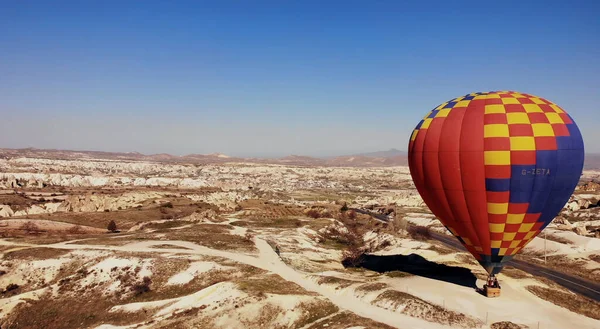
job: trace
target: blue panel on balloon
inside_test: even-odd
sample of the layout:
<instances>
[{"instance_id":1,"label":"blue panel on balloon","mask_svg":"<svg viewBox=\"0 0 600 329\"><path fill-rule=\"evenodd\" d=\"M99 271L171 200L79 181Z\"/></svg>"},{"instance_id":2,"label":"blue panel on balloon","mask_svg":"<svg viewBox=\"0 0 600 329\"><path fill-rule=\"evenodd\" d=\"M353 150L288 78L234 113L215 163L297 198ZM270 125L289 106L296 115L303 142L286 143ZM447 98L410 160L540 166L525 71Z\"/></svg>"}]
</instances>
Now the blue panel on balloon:
<instances>
[{"instance_id":1,"label":"blue panel on balloon","mask_svg":"<svg viewBox=\"0 0 600 329\"><path fill-rule=\"evenodd\" d=\"M571 136L572 140L571 145L572 149L579 150L584 148L583 138L579 129L576 124L568 124L567 126Z\"/></svg>"},{"instance_id":2,"label":"blue panel on balloon","mask_svg":"<svg viewBox=\"0 0 600 329\"><path fill-rule=\"evenodd\" d=\"M559 176L562 180L561 185L555 184L556 188L566 188L571 189L576 187L580 177L583 166L584 160L584 151L580 149L578 150L559 150L559 155L560 169Z\"/></svg>"},{"instance_id":3,"label":"blue panel on balloon","mask_svg":"<svg viewBox=\"0 0 600 329\"><path fill-rule=\"evenodd\" d=\"M535 177L536 165L512 165L511 168L510 191L513 192L523 192L532 190Z\"/></svg>"},{"instance_id":4,"label":"blue panel on balloon","mask_svg":"<svg viewBox=\"0 0 600 329\"><path fill-rule=\"evenodd\" d=\"M568 150L572 149L572 137L570 136L557 136L556 138L557 146L558 150Z\"/></svg>"},{"instance_id":5,"label":"blue panel on balloon","mask_svg":"<svg viewBox=\"0 0 600 329\"><path fill-rule=\"evenodd\" d=\"M572 163L578 161L578 155L577 153L581 151L565 150L556 150L557 155L556 160L556 169L554 173L555 179L553 185L553 189L556 190L568 189L568 187L572 185L574 180L578 182L578 177L574 178L573 175L574 169L577 164ZM574 174L579 175L580 171Z\"/></svg>"},{"instance_id":6,"label":"blue panel on balloon","mask_svg":"<svg viewBox=\"0 0 600 329\"><path fill-rule=\"evenodd\" d=\"M498 179L486 178L486 190L492 192L504 192L509 191L511 184L511 180L509 179Z\"/></svg>"},{"instance_id":7,"label":"blue panel on balloon","mask_svg":"<svg viewBox=\"0 0 600 329\"><path fill-rule=\"evenodd\" d=\"M555 150L545 150L541 151L536 151L536 161L537 165L534 176L535 180L533 188L534 191L545 191L549 192L553 187L554 181L556 176L554 175L557 170L557 162L558 152Z\"/></svg>"},{"instance_id":8,"label":"blue panel on balloon","mask_svg":"<svg viewBox=\"0 0 600 329\"><path fill-rule=\"evenodd\" d=\"M535 191L531 194L529 207L527 213L533 214L537 213L541 213L544 209L546 205L546 202L551 191Z\"/></svg>"},{"instance_id":9,"label":"blue panel on balloon","mask_svg":"<svg viewBox=\"0 0 600 329\"><path fill-rule=\"evenodd\" d=\"M512 203L527 203L529 202L532 191L517 191L515 192L511 191L510 193L510 197L509 202Z\"/></svg>"}]
</instances>

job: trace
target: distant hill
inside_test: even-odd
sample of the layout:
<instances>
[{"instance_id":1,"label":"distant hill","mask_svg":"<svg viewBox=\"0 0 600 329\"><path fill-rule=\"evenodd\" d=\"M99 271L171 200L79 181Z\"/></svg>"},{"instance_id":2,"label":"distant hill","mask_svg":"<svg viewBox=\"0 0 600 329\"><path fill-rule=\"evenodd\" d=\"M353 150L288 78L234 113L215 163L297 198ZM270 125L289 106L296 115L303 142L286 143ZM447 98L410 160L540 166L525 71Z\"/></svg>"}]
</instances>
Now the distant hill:
<instances>
[{"instance_id":1,"label":"distant hill","mask_svg":"<svg viewBox=\"0 0 600 329\"><path fill-rule=\"evenodd\" d=\"M585 159L585 169L590 170L600 170L600 154L586 154Z\"/></svg>"},{"instance_id":2,"label":"distant hill","mask_svg":"<svg viewBox=\"0 0 600 329\"><path fill-rule=\"evenodd\" d=\"M27 148L23 149L0 149L0 158L6 159L23 157L53 159L95 159L129 161L145 161L171 163L209 164L214 163L241 162L306 166L328 166L363 167L408 166L407 153L396 149L351 155L337 156L325 158L319 158L307 156L294 155L278 158L248 158L232 157L220 153L206 154L191 154L183 156L170 155L165 153L148 155L136 152L120 152L82 151L47 149ZM586 154L585 170L600 170L600 154Z\"/></svg>"},{"instance_id":3,"label":"distant hill","mask_svg":"<svg viewBox=\"0 0 600 329\"><path fill-rule=\"evenodd\" d=\"M357 154L356 156L372 157L379 158L390 158L400 156L407 156L407 152L398 150L398 149L393 148L386 151L380 151L367 153Z\"/></svg>"}]
</instances>

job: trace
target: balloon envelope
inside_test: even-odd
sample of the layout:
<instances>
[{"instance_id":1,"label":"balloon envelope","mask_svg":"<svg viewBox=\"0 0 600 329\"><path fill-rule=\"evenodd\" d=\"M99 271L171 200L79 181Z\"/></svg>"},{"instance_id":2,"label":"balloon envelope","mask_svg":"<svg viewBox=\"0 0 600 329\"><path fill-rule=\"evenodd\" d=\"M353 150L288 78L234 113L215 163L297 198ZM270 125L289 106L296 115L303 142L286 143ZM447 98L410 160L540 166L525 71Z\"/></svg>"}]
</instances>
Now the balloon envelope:
<instances>
[{"instance_id":1,"label":"balloon envelope","mask_svg":"<svg viewBox=\"0 0 600 329\"><path fill-rule=\"evenodd\" d=\"M547 226L568 201L578 183L583 169L584 157L584 145L581 133L574 121L565 110L543 98L528 94L510 91L472 93L441 104L430 111L414 130L409 140L409 167L415 185L428 207L490 274L498 274L506 262L521 250Z\"/></svg>"}]
</instances>

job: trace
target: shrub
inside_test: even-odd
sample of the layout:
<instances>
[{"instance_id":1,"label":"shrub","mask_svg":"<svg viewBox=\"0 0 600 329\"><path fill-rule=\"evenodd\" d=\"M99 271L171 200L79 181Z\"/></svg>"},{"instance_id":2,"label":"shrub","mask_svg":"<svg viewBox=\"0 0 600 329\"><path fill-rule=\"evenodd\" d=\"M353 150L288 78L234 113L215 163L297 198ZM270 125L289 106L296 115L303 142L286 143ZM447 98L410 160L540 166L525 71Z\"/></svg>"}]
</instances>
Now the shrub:
<instances>
[{"instance_id":1,"label":"shrub","mask_svg":"<svg viewBox=\"0 0 600 329\"><path fill-rule=\"evenodd\" d=\"M38 226L34 223L30 221L27 222L21 225L20 229L25 231L28 233L33 233L40 232L40 230Z\"/></svg>"},{"instance_id":2,"label":"shrub","mask_svg":"<svg viewBox=\"0 0 600 329\"><path fill-rule=\"evenodd\" d=\"M426 240L430 238L430 232L428 227L418 226L407 226L407 231L411 237L412 238L416 240Z\"/></svg>"},{"instance_id":3,"label":"shrub","mask_svg":"<svg viewBox=\"0 0 600 329\"><path fill-rule=\"evenodd\" d=\"M5 289L5 293L13 291L19 289L19 286L16 284L9 284Z\"/></svg>"},{"instance_id":4,"label":"shrub","mask_svg":"<svg viewBox=\"0 0 600 329\"><path fill-rule=\"evenodd\" d=\"M306 215L312 218L317 219L321 217L321 213L316 209L311 209L307 211Z\"/></svg>"},{"instance_id":5,"label":"shrub","mask_svg":"<svg viewBox=\"0 0 600 329\"><path fill-rule=\"evenodd\" d=\"M346 203L344 203L340 210L341 212L345 212L349 210L349 209Z\"/></svg>"},{"instance_id":6,"label":"shrub","mask_svg":"<svg viewBox=\"0 0 600 329\"><path fill-rule=\"evenodd\" d=\"M150 278L146 276L142 279L142 283L137 283L131 287L132 291L137 295L139 295L151 291L150 286L152 282Z\"/></svg>"},{"instance_id":7,"label":"shrub","mask_svg":"<svg viewBox=\"0 0 600 329\"><path fill-rule=\"evenodd\" d=\"M352 210L348 211L347 214L348 218L353 220L356 219L357 213L356 215L356 211Z\"/></svg>"},{"instance_id":8,"label":"shrub","mask_svg":"<svg viewBox=\"0 0 600 329\"><path fill-rule=\"evenodd\" d=\"M67 230L68 235L69 234L80 234L84 233L84 232L83 228L79 225L76 225L71 227Z\"/></svg>"},{"instance_id":9,"label":"shrub","mask_svg":"<svg viewBox=\"0 0 600 329\"><path fill-rule=\"evenodd\" d=\"M113 233L117 231L117 226L114 220L111 220L108 225L107 228L108 231L113 232Z\"/></svg>"}]
</instances>

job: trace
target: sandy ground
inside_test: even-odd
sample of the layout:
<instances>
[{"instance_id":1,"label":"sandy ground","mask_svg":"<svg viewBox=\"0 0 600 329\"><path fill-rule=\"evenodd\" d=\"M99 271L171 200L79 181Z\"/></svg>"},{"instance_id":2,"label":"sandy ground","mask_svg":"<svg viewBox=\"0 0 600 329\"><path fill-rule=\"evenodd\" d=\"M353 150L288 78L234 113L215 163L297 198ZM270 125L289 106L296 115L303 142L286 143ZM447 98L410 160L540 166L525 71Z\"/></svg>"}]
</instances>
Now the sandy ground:
<instances>
[{"instance_id":1,"label":"sandy ground","mask_svg":"<svg viewBox=\"0 0 600 329\"><path fill-rule=\"evenodd\" d=\"M346 310L363 317L398 328L443 328L444 326L421 320L380 307L371 304L374 295L370 297L357 291L355 286L343 288L318 284L313 278L315 273L304 273L285 264L266 241L260 238L255 238L255 244L259 251L258 255L245 254L213 249L184 241L162 240L131 243L123 246L84 245L66 242L49 245L50 248L73 250L81 252L106 251L210 256L229 260L266 270L300 286L308 291L314 292L330 301L342 310ZM524 285L540 284L532 280L519 280L502 277L503 285L503 296L499 299L489 299L475 293L473 289L426 278L414 276L401 279L385 278L380 281L399 291L407 292L428 301L482 320L488 319L488 323L510 319L517 323L524 324L535 329L540 322L540 328L598 328L600 322L592 319L586 318L539 299L523 289ZM206 303L212 298L236 298L240 292L229 285L224 284L180 298L132 305L117 306L115 310L157 309L156 318L161 319L191 306ZM189 267L169 279L169 284L182 284L191 280L196 274L223 267L215 262L200 261L191 263ZM429 257L436 256L423 248L427 247L426 243L408 240L403 244L386 251L390 254L405 254L423 249L423 255ZM143 259L127 259L111 257L94 266L107 272L112 266L139 265L145 268ZM358 285L364 283L365 278L354 274L349 276L333 271L315 274L321 276L336 276L357 281ZM311 240L300 234L293 238L311 246ZM14 304L16 299L4 301L4 308ZM154 248L166 244L181 248ZM0 245L17 246L11 242L0 241ZM438 255L438 261L455 255ZM95 280L104 282L109 276L101 276ZM152 274L147 270L143 270L140 276Z\"/></svg>"}]
</instances>

